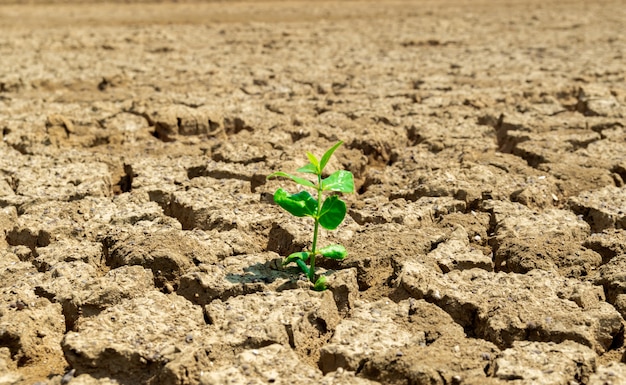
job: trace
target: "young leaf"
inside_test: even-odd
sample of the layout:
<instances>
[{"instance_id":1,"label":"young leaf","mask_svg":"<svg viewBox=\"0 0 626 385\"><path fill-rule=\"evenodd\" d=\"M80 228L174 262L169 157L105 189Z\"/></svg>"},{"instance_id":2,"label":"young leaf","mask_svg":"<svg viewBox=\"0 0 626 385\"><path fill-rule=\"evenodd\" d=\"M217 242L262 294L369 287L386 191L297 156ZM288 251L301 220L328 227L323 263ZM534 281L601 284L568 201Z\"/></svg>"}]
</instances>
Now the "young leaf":
<instances>
[{"instance_id":1,"label":"young leaf","mask_svg":"<svg viewBox=\"0 0 626 385\"><path fill-rule=\"evenodd\" d=\"M306 179L296 176L284 172L278 171L280 172L275 172L267 176L269 177L266 178L277 177L277 176L289 178L291 179L298 184L308 187L310 187L315 188L316 186L310 181Z\"/></svg>"},{"instance_id":2,"label":"young leaf","mask_svg":"<svg viewBox=\"0 0 626 385\"><path fill-rule=\"evenodd\" d=\"M317 215L317 210L318 202L306 191L302 191L298 193L290 195L280 187L275 193L273 198L276 203L291 214L298 217L309 216L313 217Z\"/></svg>"},{"instance_id":3,"label":"young leaf","mask_svg":"<svg viewBox=\"0 0 626 385\"><path fill-rule=\"evenodd\" d=\"M339 260L344 259L347 255L347 251L344 246L336 244L333 245L329 245L318 250L318 253L327 258Z\"/></svg>"},{"instance_id":4,"label":"young leaf","mask_svg":"<svg viewBox=\"0 0 626 385\"><path fill-rule=\"evenodd\" d=\"M300 268L302 272L309 276L310 272L310 270L306 263L300 259L296 259L295 261L296 263Z\"/></svg>"},{"instance_id":5,"label":"young leaf","mask_svg":"<svg viewBox=\"0 0 626 385\"><path fill-rule=\"evenodd\" d=\"M317 175L318 173L316 166L311 163L308 163L308 164L298 169L297 168L297 172L308 173Z\"/></svg>"},{"instance_id":6,"label":"young leaf","mask_svg":"<svg viewBox=\"0 0 626 385\"><path fill-rule=\"evenodd\" d=\"M321 159L319 166L319 170L321 171L323 170L330 159L330 158L334 152L343 142L339 141L328 150L325 152Z\"/></svg>"},{"instance_id":7,"label":"young leaf","mask_svg":"<svg viewBox=\"0 0 626 385\"><path fill-rule=\"evenodd\" d=\"M350 193L354 192L354 180L353 175L351 172L344 170L338 170L326 178L322 180L322 190L327 191L334 191L346 193Z\"/></svg>"},{"instance_id":8,"label":"young leaf","mask_svg":"<svg viewBox=\"0 0 626 385\"><path fill-rule=\"evenodd\" d=\"M290 263L298 260L305 261L305 262L308 260L311 253L303 251L304 252L298 252L290 254L289 256L283 259L282 264L284 266Z\"/></svg>"},{"instance_id":9,"label":"young leaf","mask_svg":"<svg viewBox=\"0 0 626 385\"><path fill-rule=\"evenodd\" d=\"M320 164L318 159L312 153L308 152L306 152L306 154L311 164L315 167L316 171L316 175L317 174L321 173Z\"/></svg>"},{"instance_id":10,"label":"young leaf","mask_svg":"<svg viewBox=\"0 0 626 385\"><path fill-rule=\"evenodd\" d=\"M331 230L336 229L343 220L345 216L346 212L346 207L345 203L336 196L329 196L324 202L321 209L319 220L319 224L326 229Z\"/></svg>"},{"instance_id":11,"label":"young leaf","mask_svg":"<svg viewBox=\"0 0 626 385\"><path fill-rule=\"evenodd\" d=\"M326 277L324 276L320 276L317 280L314 285L314 290L317 291L322 291L326 290L327 287L326 282Z\"/></svg>"}]
</instances>

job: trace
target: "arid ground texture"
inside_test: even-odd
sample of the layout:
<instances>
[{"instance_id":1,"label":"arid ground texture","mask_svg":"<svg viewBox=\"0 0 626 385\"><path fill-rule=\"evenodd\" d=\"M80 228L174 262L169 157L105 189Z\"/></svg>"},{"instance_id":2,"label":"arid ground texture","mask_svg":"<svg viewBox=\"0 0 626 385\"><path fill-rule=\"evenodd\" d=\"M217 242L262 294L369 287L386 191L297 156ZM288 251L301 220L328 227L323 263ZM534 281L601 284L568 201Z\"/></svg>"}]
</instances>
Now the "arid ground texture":
<instances>
[{"instance_id":1,"label":"arid ground texture","mask_svg":"<svg viewBox=\"0 0 626 385\"><path fill-rule=\"evenodd\" d=\"M626 289L626 4L622 1L480 0L120 2L0 1L0 385L187 384L626 385L625 341ZM354 174L356 193L342 195L348 206L346 221L334 231L321 230L319 245L342 243L350 253L345 260L318 260L318 273L327 276L329 289L318 293L295 265L281 266L282 257L311 247L313 220L293 217L272 202L275 189L299 190L286 179L265 177L278 170L292 172L307 163L307 150L318 156L339 140L344 141L327 166L329 172L343 168Z\"/></svg>"}]
</instances>

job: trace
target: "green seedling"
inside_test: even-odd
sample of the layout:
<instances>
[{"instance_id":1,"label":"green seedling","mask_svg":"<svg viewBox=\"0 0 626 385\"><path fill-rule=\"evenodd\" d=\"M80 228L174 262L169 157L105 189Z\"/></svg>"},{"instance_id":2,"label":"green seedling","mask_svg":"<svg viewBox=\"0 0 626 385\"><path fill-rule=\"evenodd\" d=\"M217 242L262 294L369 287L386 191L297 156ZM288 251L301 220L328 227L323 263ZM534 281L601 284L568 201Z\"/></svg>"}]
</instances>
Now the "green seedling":
<instances>
[{"instance_id":1,"label":"green seedling","mask_svg":"<svg viewBox=\"0 0 626 385\"><path fill-rule=\"evenodd\" d=\"M283 259L283 266L292 263L296 263L314 285L315 290L326 290L326 280L324 276L316 277L315 270L316 257L320 256L332 259L341 260L347 256L347 252L344 246L335 244L319 248L317 246L319 226L329 230L335 230L343 221L346 214L346 204L336 194L324 198L324 192L354 193L354 179L351 172L344 170L336 171L325 178L322 177L324 169L333 153L343 142L339 141L324 153L321 159L316 158L310 151L306 153L309 163L297 170L297 172L315 175L317 182L280 171L271 174L266 178L285 177L302 186L316 190L317 200L308 191L304 190L294 194L290 194L281 188L276 191L273 197L276 203L291 214L297 217L311 217L314 221L313 237L311 250L298 252L292 254Z\"/></svg>"}]
</instances>

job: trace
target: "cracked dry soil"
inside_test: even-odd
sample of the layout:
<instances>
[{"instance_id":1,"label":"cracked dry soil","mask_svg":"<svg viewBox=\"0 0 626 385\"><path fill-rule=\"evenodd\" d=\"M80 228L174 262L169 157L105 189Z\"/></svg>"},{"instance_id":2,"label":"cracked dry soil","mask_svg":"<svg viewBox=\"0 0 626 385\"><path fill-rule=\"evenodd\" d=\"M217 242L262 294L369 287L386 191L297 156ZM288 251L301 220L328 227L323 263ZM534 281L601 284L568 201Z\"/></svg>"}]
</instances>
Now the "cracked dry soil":
<instances>
[{"instance_id":1,"label":"cracked dry soil","mask_svg":"<svg viewBox=\"0 0 626 385\"><path fill-rule=\"evenodd\" d=\"M0 384L301 384L626 384L624 321L626 314L626 39L626 9L622 1L322 1L248 1L171 3L31 2L25 6L1 0L0 13ZM351 252L347 260L321 263L332 279L330 291L314 293L295 267L280 269L280 257L309 246L312 223L292 218L271 202L273 191L286 182L264 178L274 170L293 170L305 162L304 150L319 154L337 140L346 141L328 166L354 173L358 192L345 198L350 209L345 223L336 231L322 233L321 243L340 242Z\"/></svg>"}]
</instances>

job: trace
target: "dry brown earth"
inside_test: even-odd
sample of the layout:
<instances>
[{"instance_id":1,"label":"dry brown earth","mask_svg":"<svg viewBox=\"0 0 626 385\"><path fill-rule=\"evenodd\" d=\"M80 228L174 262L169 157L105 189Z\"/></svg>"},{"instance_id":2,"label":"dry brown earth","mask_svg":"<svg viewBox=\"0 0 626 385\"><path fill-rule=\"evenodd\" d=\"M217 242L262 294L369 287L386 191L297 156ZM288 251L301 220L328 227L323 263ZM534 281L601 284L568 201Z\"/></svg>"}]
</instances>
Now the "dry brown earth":
<instances>
[{"instance_id":1,"label":"dry brown earth","mask_svg":"<svg viewBox=\"0 0 626 385\"><path fill-rule=\"evenodd\" d=\"M177 2L0 1L0 384L377 384L626 384L624 329L626 313L626 10L623 1L467 1L461 0ZM331 278L331 290L314 292L296 268L280 268L280 257L310 246L311 222L292 218L272 203L272 193L285 181L264 179L273 170L292 170L305 163L304 150L319 154L339 139L345 142L328 167L353 171L358 193L347 197L350 215L337 231L323 233L321 243L340 242L351 252L346 261L321 263Z\"/></svg>"}]
</instances>

